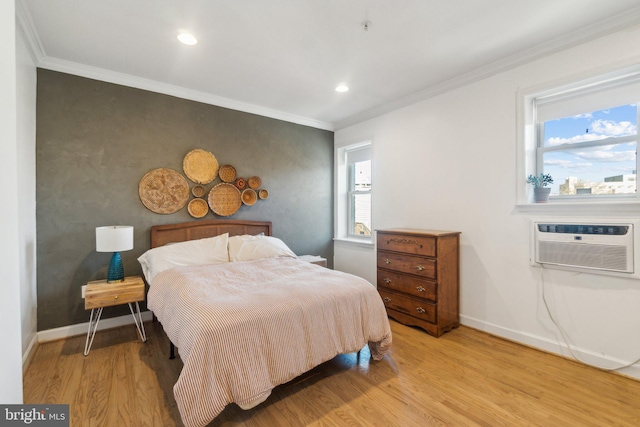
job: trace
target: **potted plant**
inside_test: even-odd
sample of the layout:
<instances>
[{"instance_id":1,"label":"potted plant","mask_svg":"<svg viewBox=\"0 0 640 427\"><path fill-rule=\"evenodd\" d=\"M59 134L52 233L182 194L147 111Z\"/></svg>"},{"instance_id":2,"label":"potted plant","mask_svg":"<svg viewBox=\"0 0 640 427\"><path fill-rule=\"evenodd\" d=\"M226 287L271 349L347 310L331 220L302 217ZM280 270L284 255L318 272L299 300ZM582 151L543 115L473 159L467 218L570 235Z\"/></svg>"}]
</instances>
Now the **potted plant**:
<instances>
[{"instance_id":1,"label":"potted plant","mask_svg":"<svg viewBox=\"0 0 640 427\"><path fill-rule=\"evenodd\" d=\"M539 175L529 175L526 181L534 186L534 199L536 203L543 203L548 201L549 195L551 189L546 186L553 183L553 179L551 175L542 173Z\"/></svg>"}]
</instances>

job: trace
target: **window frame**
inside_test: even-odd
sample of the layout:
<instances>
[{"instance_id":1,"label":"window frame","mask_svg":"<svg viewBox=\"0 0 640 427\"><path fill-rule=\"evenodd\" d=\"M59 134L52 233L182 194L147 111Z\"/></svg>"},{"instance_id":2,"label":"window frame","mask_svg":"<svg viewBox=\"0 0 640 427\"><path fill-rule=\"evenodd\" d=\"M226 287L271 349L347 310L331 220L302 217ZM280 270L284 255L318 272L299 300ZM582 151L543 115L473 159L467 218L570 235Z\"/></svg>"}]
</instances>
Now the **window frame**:
<instances>
[{"instance_id":1,"label":"window frame","mask_svg":"<svg viewBox=\"0 0 640 427\"><path fill-rule=\"evenodd\" d=\"M373 190L374 186L374 154L372 138L363 138L355 142L336 145L334 150L335 154L335 181L334 185L335 191L335 219L334 240L369 246L373 245L374 223L373 212L374 194ZM351 228L354 224L355 219L351 220L352 205L351 198L349 165L347 159L347 153L359 150L365 147L369 147L369 157L371 161L371 190L367 191L358 191L357 194L370 194L371 214L371 236L360 235L350 232Z\"/></svg>"},{"instance_id":2,"label":"window frame","mask_svg":"<svg viewBox=\"0 0 640 427\"><path fill-rule=\"evenodd\" d=\"M636 64L614 70L603 70L598 73L581 75L527 89L518 89L517 94L517 120L516 205L517 210L523 212L541 211L559 213L575 213L583 209L595 212L615 208L621 213L634 211L640 203L639 191L633 194L599 195L582 196L578 195L551 197L548 203L534 203L533 198L533 187L526 183L526 177L531 174L537 175L543 171L542 159L545 152L574 149L581 147L618 144L624 143L626 139L640 142L640 135L605 139L580 143L564 144L561 148L545 147L536 116L536 100L565 93L576 92L591 87L608 84L613 81L627 79L640 79L640 65ZM640 164L640 160L636 153L636 165Z\"/></svg>"},{"instance_id":3,"label":"window frame","mask_svg":"<svg viewBox=\"0 0 640 427\"><path fill-rule=\"evenodd\" d=\"M371 183L371 188L368 190L355 190L355 163L350 163L346 162L347 174L347 237L350 238L360 239L365 238L370 238L371 236L358 234L354 232L356 223L355 206L355 195L369 195L371 200L372 190L373 186ZM370 200L370 216L372 216L371 202ZM368 160L372 163L370 155ZM349 149L346 152L348 158ZM369 231L373 234L373 230Z\"/></svg>"}]
</instances>

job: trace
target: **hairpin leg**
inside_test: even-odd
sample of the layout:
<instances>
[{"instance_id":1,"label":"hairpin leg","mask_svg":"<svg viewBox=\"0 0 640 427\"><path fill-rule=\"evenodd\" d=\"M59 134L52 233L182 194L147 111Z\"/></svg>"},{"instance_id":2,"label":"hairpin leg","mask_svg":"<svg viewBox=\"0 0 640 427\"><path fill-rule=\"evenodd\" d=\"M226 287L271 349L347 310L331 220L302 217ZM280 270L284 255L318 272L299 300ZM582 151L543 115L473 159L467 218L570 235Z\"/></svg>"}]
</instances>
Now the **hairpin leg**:
<instances>
[{"instance_id":1,"label":"hairpin leg","mask_svg":"<svg viewBox=\"0 0 640 427\"><path fill-rule=\"evenodd\" d=\"M103 309L101 306L96 313L95 309L91 309L90 319L85 347L84 352L84 356L87 356L89 354L97 329L98 325ZM95 319L94 314L96 314Z\"/></svg>"},{"instance_id":2,"label":"hairpin leg","mask_svg":"<svg viewBox=\"0 0 640 427\"><path fill-rule=\"evenodd\" d=\"M138 302L135 302L136 306L137 316L136 318L136 312L135 314L133 309L132 302L128 304L136 326L142 342L146 342L146 334L140 311L139 304Z\"/></svg>"}]
</instances>

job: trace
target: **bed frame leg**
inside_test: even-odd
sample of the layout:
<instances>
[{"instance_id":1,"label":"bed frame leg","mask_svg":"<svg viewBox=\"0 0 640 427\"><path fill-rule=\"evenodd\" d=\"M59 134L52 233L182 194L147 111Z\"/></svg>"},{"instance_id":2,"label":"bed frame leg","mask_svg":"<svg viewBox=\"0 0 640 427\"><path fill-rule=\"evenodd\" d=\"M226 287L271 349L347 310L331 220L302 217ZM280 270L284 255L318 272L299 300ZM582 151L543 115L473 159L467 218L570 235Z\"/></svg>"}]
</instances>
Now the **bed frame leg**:
<instances>
[{"instance_id":1,"label":"bed frame leg","mask_svg":"<svg viewBox=\"0 0 640 427\"><path fill-rule=\"evenodd\" d=\"M170 354L169 359L175 359L175 347L173 343L170 343Z\"/></svg>"}]
</instances>

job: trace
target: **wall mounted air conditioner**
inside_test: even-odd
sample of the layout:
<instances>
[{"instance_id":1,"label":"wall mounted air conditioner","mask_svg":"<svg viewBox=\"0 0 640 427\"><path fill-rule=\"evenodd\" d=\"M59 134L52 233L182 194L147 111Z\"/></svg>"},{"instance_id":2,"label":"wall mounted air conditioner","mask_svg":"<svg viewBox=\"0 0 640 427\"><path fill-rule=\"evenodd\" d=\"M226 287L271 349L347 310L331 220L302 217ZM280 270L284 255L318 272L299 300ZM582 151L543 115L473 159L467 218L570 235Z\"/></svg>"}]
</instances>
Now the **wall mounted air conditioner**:
<instances>
[{"instance_id":1,"label":"wall mounted air conditioner","mask_svg":"<svg viewBox=\"0 0 640 427\"><path fill-rule=\"evenodd\" d=\"M640 278L635 272L634 237L635 231L634 222L575 222L533 221L534 262L546 266L602 274L610 274L625 277Z\"/></svg>"}]
</instances>

